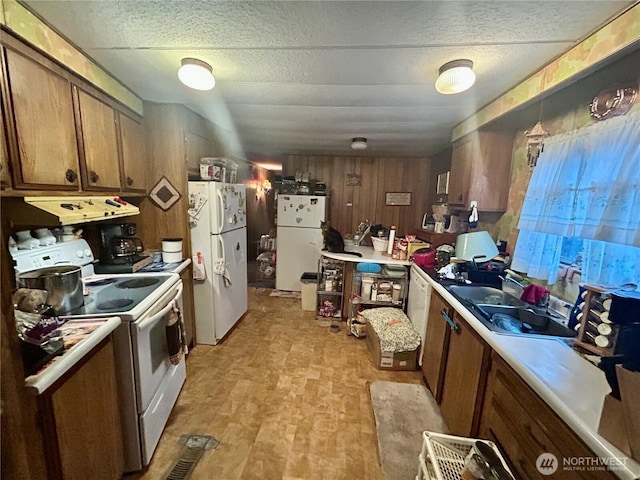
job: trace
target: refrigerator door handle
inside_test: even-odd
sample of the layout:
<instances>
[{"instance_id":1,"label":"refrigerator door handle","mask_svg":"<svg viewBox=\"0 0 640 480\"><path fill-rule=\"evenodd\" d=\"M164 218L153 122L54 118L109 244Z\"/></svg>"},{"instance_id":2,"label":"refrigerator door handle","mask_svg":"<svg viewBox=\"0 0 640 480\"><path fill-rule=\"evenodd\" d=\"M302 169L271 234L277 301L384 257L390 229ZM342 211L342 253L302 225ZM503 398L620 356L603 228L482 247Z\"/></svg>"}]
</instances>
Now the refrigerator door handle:
<instances>
[{"instance_id":1,"label":"refrigerator door handle","mask_svg":"<svg viewBox=\"0 0 640 480\"><path fill-rule=\"evenodd\" d=\"M222 235L218 235L217 238L218 236L219 245L221 249L219 257L224 263L225 266L226 264L225 251L225 244Z\"/></svg>"},{"instance_id":2,"label":"refrigerator door handle","mask_svg":"<svg viewBox=\"0 0 640 480\"><path fill-rule=\"evenodd\" d=\"M225 205L223 196L221 191L216 189L216 193L219 201L218 204L220 212L218 229L217 232L222 234L222 230L224 225L224 217Z\"/></svg>"}]
</instances>

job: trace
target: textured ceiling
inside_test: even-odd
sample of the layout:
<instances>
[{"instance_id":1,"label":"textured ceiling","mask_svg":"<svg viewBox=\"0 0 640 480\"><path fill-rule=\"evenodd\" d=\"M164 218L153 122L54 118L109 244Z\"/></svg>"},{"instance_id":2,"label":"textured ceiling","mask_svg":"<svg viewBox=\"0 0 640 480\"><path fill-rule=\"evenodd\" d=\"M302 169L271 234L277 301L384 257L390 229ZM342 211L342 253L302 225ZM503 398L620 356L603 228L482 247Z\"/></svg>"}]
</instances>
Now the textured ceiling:
<instances>
[{"instance_id":1,"label":"textured ceiling","mask_svg":"<svg viewBox=\"0 0 640 480\"><path fill-rule=\"evenodd\" d=\"M368 154L430 155L449 145L452 127L574 45L633 2L627 1L452 1L399 2L365 1L252 2L172 1L101 1L28 1L24 3L145 100L185 104L217 125L232 153L251 159L278 156L289 153L348 154L351 137L368 137ZM456 58L473 59L478 82L463 94L444 96L434 90L439 65ZM182 58L190 55L211 63L217 83L211 92L195 92L180 84L176 72Z\"/></svg>"}]
</instances>

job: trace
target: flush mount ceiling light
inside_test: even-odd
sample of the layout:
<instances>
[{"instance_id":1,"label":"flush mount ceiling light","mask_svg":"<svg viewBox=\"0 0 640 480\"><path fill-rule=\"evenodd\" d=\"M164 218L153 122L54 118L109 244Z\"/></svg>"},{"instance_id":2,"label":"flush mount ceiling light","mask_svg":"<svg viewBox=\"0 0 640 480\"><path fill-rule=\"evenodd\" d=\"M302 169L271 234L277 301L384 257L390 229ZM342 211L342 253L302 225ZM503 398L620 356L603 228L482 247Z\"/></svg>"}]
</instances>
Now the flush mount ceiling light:
<instances>
[{"instance_id":1,"label":"flush mount ceiling light","mask_svg":"<svg viewBox=\"0 0 640 480\"><path fill-rule=\"evenodd\" d=\"M355 150L363 150L367 148L367 139L363 137L356 137L352 139L352 141L351 148Z\"/></svg>"},{"instance_id":2,"label":"flush mount ceiling light","mask_svg":"<svg viewBox=\"0 0 640 480\"><path fill-rule=\"evenodd\" d=\"M439 76L435 83L435 87L437 91L443 94L454 94L462 92L468 89L474 84L476 76L473 70L473 61L466 59L458 59L446 63L439 68Z\"/></svg>"},{"instance_id":3,"label":"flush mount ceiling light","mask_svg":"<svg viewBox=\"0 0 640 480\"><path fill-rule=\"evenodd\" d=\"M181 61L181 66L178 71L178 77L182 83L191 88L199 90L211 90L215 84L215 79L212 72L212 67L206 62L193 58L183 58Z\"/></svg>"}]
</instances>

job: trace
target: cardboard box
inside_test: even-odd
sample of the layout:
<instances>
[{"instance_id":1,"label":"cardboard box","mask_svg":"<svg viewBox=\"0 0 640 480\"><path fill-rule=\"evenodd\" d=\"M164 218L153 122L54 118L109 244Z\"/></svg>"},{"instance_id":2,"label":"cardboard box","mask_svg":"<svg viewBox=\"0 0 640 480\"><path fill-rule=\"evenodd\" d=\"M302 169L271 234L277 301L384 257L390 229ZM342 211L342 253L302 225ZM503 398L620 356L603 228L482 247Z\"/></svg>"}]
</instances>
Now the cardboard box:
<instances>
[{"instance_id":1,"label":"cardboard box","mask_svg":"<svg viewBox=\"0 0 640 480\"><path fill-rule=\"evenodd\" d=\"M598 429L598 433L619 449L636 460L640 462L640 404L638 400L640 396L640 372L633 372L617 364L616 373L620 390L621 400L618 400L610 395L605 396L602 413Z\"/></svg>"},{"instance_id":2,"label":"cardboard box","mask_svg":"<svg viewBox=\"0 0 640 480\"><path fill-rule=\"evenodd\" d=\"M626 424L622 406L622 402L609 394L605 398L599 425L598 429L598 433L623 452L631 457L631 452L629 444Z\"/></svg>"},{"instance_id":3,"label":"cardboard box","mask_svg":"<svg viewBox=\"0 0 640 480\"><path fill-rule=\"evenodd\" d=\"M640 404L638 400L640 397L640 372L633 372L617 364L616 371L622 400L622 404L627 430L627 435L632 457L640 462Z\"/></svg>"},{"instance_id":4,"label":"cardboard box","mask_svg":"<svg viewBox=\"0 0 640 480\"><path fill-rule=\"evenodd\" d=\"M367 346L374 364L377 369L384 370L400 371L409 370L416 370L417 360L418 347L412 351L402 352L383 352L380 348L380 340L373 327L367 325Z\"/></svg>"}]
</instances>

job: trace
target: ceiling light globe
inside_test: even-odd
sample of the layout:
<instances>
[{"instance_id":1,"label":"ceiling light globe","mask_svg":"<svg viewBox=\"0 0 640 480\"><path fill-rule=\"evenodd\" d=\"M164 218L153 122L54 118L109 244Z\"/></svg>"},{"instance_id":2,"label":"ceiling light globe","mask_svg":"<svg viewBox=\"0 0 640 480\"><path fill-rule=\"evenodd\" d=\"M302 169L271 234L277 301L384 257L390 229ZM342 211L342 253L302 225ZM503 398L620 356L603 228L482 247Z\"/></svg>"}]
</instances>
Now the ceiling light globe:
<instances>
[{"instance_id":1,"label":"ceiling light globe","mask_svg":"<svg viewBox=\"0 0 640 480\"><path fill-rule=\"evenodd\" d=\"M436 80L435 87L437 91L443 94L454 94L462 92L470 88L475 82L476 76L473 70L473 63L471 60L461 59L449 62L440 67L438 80Z\"/></svg>"},{"instance_id":2,"label":"ceiling light globe","mask_svg":"<svg viewBox=\"0 0 640 480\"><path fill-rule=\"evenodd\" d=\"M194 89L203 91L210 90L215 86L215 79L212 72L212 68L207 62L192 58L183 58L181 62L181 66L178 71L178 76L181 82L187 86Z\"/></svg>"},{"instance_id":3,"label":"ceiling light globe","mask_svg":"<svg viewBox=\"0 0 640 480\"><path fill-rule=\"evenodd\" d=\"M363 137L356 137L352 139L352 141L351 148L355 150L363 150L367 148L367 139Z\"/></svg>"}]
</instances>

